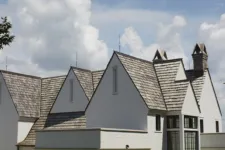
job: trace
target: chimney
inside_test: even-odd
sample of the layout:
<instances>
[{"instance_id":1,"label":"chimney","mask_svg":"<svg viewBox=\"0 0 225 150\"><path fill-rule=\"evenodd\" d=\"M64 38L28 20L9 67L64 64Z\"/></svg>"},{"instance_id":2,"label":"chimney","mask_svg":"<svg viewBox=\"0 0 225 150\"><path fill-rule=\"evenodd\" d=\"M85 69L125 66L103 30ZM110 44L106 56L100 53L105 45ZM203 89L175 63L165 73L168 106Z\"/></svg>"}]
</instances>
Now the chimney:
<instances>
[{"instance_id":1,"label":"chimney","mask_svg":"<svg viewBox=\"0 0 225 150\"><path fill-rule=\"evenodd\" d=\"M196 44L192 55L193 59L193 66L195 71L197 72L201 72L203 73L207 68L208 70L208 55L206 49L205 44L201 43L202 44Z\"/></svg>"},{"instance_id":2,"label":"chimney","mask_svg":"<svg viewBox=\"0 0 225 150\"><path fill-rule=\"evenodd\" d=\"M154 59L153 57L153 61L161 61L169 59L167 57L167 56L166 52L164 50L160 50L158 49L155 54Z\"/></svg>"}]
</instances>

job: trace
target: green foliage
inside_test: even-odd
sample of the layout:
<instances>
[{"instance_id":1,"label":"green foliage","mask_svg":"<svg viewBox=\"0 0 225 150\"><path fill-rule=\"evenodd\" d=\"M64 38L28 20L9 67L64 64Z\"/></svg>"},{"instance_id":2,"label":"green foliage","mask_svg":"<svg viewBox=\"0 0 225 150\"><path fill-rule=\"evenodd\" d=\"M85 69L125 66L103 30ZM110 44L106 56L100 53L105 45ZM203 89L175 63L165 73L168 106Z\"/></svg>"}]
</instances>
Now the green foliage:
<instances>
[{"instance_id":1,"label":"green foliage","mask_svg":"<svg viewBox=\"0 0 225 150\"><path fill-rule=\"evenodd\" d=\"M12 25L9 21L8 23L7 17L2 17L1 20L2 18L2 23L0 23L0 50L3 49L4 46L9 45L10 45L10 43L14 40L15 36L11 35L10 32L11 27L12 29Z\"/></svg>"}]
</instances>

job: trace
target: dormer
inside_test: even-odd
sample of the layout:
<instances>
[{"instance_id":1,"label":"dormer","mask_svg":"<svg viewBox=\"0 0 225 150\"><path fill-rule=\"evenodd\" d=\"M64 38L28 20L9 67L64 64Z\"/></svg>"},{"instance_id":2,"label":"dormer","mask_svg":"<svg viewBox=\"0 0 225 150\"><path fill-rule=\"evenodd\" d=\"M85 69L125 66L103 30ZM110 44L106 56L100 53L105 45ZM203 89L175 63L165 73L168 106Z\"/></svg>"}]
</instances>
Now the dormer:
<instances>
[{"instance_id":1,"label":"dormer","mask_svg":"<svg viewBox=\"0 0 225 150\"><path fill-rule=\"evenodd\" d=\"M153 57L153 61L161 61L169 59L167 57L167 56L166 52L163 50L158 49L155 54L154 59Z\"/></svg>"},{"instance_id":2,"label":"dormer","mask_svg":"<svg viewBox=\"0 0 225 150\"><path fill-rule=\"evenodd\" d=\"M196 44L192 55L193 59L193 63L194 67L193 65L195 71L203 71L207 69L208 67L208 62L207 64L208 58L208 56L207 51L205 46L206 45L202 43L200 44Z\"/></svg>"}]
</instances>

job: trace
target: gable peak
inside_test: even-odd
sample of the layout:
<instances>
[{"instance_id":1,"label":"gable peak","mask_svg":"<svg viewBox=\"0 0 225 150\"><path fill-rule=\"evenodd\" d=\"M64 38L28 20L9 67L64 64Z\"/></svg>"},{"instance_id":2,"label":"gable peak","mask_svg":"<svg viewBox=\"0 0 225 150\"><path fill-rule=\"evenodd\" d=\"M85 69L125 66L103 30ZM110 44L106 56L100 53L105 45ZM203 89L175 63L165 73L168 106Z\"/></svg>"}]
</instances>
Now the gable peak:
<instances>
[{"instance_id":1,"label":"gable peak","mask_svg":"<svg viewBox=\"0 0 225 150\"><path fill-rule=\"evenodd\" d=\"M196 43L193 53L193 55L196 54L203 54L208 55L207 52L206 47L204 43Z\"/></svg>"},{"instance_id":2,"label":"gable peak","mask_svg":"<svg viewBox=\"0 0 225 150\"><path fill-rule=\"evenodd\" d=\"M167 56L166 51L165 51L161 49L157 49L157 50L153 59L154 61L157 60L167 60L168 59Z\"/></svg>"}]
</instances>

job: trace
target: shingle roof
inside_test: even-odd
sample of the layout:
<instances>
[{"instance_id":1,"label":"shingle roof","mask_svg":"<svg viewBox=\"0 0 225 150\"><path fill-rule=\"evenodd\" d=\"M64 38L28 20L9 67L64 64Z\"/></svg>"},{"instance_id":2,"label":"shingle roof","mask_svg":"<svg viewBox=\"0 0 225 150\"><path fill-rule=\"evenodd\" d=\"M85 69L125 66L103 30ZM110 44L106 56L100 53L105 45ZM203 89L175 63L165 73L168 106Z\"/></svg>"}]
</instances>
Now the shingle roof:
<instances>
[{"instance_id":1,"label":"shingle roof","mask_svg":"<svg viewBox=\"0 0 225 150\"><path fill-rule=\"evenodd\" d=\"M79 129L86 128L86 120L85 113L83 112L66 112L64 113L52 113L48 115L47 120L45 124L45 130L56 130L73 129Z\"/></svg>"},{"instance_id":2,"label":"shingle roof","mask_svg":"<svg viewBox=\"0 0 225 150\"><path fill-rule=\"evenodd\" d=\"M39 117L40 113L40 105L41 85L41 78L33 76L26 75L2 70L1 72L5 81L7 87L14 103L17 110L19 116L28 117Z\"/></svg>"},{"instance_id":3,"label":"shingle roof","mask_svg":"<svg viewBox=\"0 0 225 150\"><path fill-rule=\"evenodd\" d=\"M103 74L104 70L94 71L92 71L88 70L75 67L72 67L73 70L85 93L89 100L91 99L92 95L100 80Z\"/></svg>"},{"instance_id":4,"label":"shingle roof","mask_svg":"<svg viewBox=\"0 0 225 150\"><path fill-rule=\"evenodd\" d=\"M124 67L127 72L131 78L133 82L143 98L149 108L152 109L166 110L165 102L164 102L161 91L159 86L154 68L153 63L127 55L126 55L122 53L116 52L116 54L120 60Z\"/></svg>"},{"instance_id":5,"label":"shingle roof","mask_svg":"<svg viewBox=\"0 0 225 150\"><path fill-rule=\"evenodd\" d=\"M19 145L27 145L34 146L35 144L36 135L35 131L38 130L43 129L47 118L47 116L50 110L62 85L64 81L66 76L60 76L58 77L44 78L43 77L41 87L42 85L41 102L41 112L40 116L42 116L35 122L30 131L25 139L25 140L18 144Z\"/></svg>"},{"instance_id":6,"label":"shingle roof","mask_svg":"<svg viewBox=\"0 0 225 150\"><path fill-rule=\"evenodd\" d=\"M73 68L73 70L82 87L85 93L88 98L89 99L90 99L93 93L93 84L92 77L92 73L91 71L78 68Z\"/></svg>"},{"instance_id":7,"label":"shingle roof","mask_svg":"<svg viewBox=\"0 0 225 150\"><path fill-rule=\"evenodd\" d=\"M95 90L104 72L104 70L99 70L101 71L92 71L93 87L94 89Z\"/></svg>"},{"instance_id":8,"label":"shingle roof","mask_svg":"<svg viewBox=\"0 0 225 150\"><path fill-rule=\"evenodd\" d=\"M199 102L200 99L203 86L206 75L206 72L208 71L204 71L203 74L199 73L195 72L197 71L191 70L186 70L186 75L188 79L189 80L190 80L194 90L194 92L198 102Z\"/></svg>"},{"instance_id":9,"label":"shingle roof","mask_svg":"<svg viewBox=\"0 0 225 150\"><path fill-rule=\"evenodd\" d=\"M172 111L181 110L187 90L189 82L190 81L175 81L176 77L180 64L182 60L181 59L178 59L174 60L162 61L154 63L155 68L156 72L162 92L164 98L166 103L167 109L168 111Z\"/></svg>"}]
</instances>

